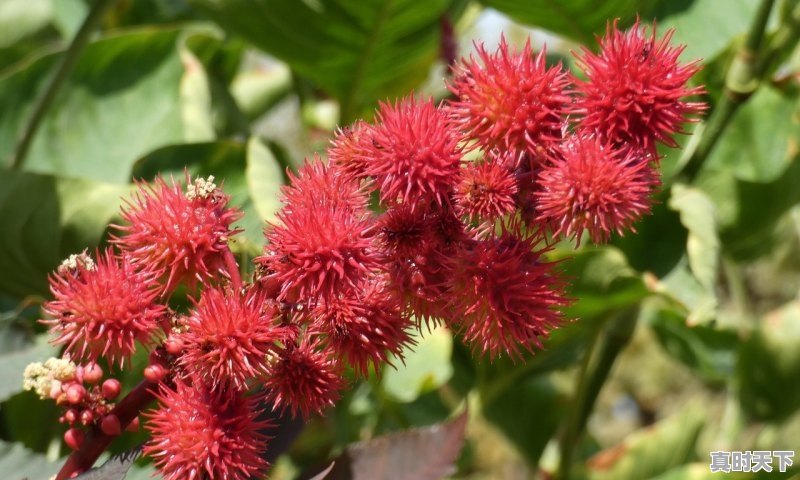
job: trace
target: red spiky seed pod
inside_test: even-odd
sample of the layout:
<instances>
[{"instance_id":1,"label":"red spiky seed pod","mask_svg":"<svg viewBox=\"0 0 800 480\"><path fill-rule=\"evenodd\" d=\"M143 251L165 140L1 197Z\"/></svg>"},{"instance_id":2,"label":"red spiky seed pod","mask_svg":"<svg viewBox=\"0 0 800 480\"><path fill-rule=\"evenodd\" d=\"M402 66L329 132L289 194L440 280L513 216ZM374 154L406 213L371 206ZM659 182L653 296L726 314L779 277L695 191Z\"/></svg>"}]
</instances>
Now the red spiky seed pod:
<instances>
[{"instance_id":1,"label":"red spiky seed pod","mask_svg":"<svg viewBox=\"0 0 800 480\"><path fill-rule=\"evenodd\" d=\"M290 183L282 188L282 199L287 211L317 208L321 206L346 209L360 214L366 211L369 200L368 193L359 186L359 182L348 175L336 164L327 164L322 161L319 156L315 155L312 161L308 161L295 173L288 172Z\"/></svg>"},{"instance_id":2,"label":"red spiky seed pod","mask_svg":"<svg viewBox=\"0 0 800 480\"><path fill-rule=\"evenodd\" d=\"M280 282L279 300L292 300L332 296L341 289L353 287L358 284L367 272L378 264L379 257L367 232L371 224L368 217L343 209L328 205L315 208L288 208L278 213L279 224L269 225L266 231L268 242L263 256L256 259L269 273L266 280L274 279Z\"/></svg>"},{"instance_id":3,"label":"red spiky seed pod","mask_svg":"<svg viewBox=\"0 0 800 480\"><path fill-rule=\"evenodd\" d=\"M122 217L127 224L114 226L120 234L112 239L140 267L158 271L166 278L164 293L171 292L177 284L185 281L191 285L205 280L220 272L224 265L223 252L228 249L227 240L240 231L230 228L242 215L241 211L227 206L229 199L213 182L213 176L206 179L198 178L193 183L187 173L187 192L183 191L181 185L172 179L170 185L159 176L152 184L139 183L138 191L122 210Z\"/></svg>"},{"instance_id":4,"label":"red spiky seed pod","mask_svg":"<svg viewBox=\"0 0 800 480\"><path fill-rule=\"evenodd\" d=\"M191 386L179 380L173 388L162 387L157 396L159 407L145 414L147 418L146 428L150 431L150 439L144 448L145 454L153 458L155 464L165 480L208 479L242 480L262 477L268 465L263 456L268 439L262 432L270 423L260 420L254 397L247 397L233 390L218 389L210 392L201 382Z\"/></svg>"},{"instance_id":5,"label":"red spiky seed pod","mask_svg":"<svg viewBox=\"0 0 800 480\"><path fill-rule=\"evenodd\" d=\"M133 354L137 341L146 346L159 326L157 321L166 313L166 307L155 303L160 291L154 273L137 269L127 258L117 258L111 249L106 249L88 269L82 265L60 267L58 272L50 277L50 287L54 300L45 303L44 310L52 319L43 321L57 337L52 341L59 345L66 345L66 351L74 359L95 362L102 358L120 366Z\"/></svg>"},{"instance_id":6,"label":"red spiky seed pod","mask_svg":"<svg viewBox=\"0 0 800 480\"><path fill-rule=\"evenodd\" d=\"M455 198L458 210L470 219L492 221L513 211L516 206L516 196L518 192L518 187L516 176L507 163L494 159L489 158L484 161L467 165L462 171L461 179L456 189Z\"/></svg>"},{"instance_id":7,"label":"red spiky seed pod","mask_svg":"<svg viewBox=\"0 0 800 480\"><path fill-rule=\"evenodd\" d=\"M369 141L369 136L365 134L367 132L366 125L363 121L357 121L356 123L338 130L332 140L327 152L328 158L331 165L335 165L342 173L351 179L357 181L368 178L366 171L367 167L363 153L364 149Z\"/></svg>"},{"instance_id":8,"label":"red spiky seed pod","mask_svg":"<svg viewBox=\"0 0 800 480\"><path fill-rule=\"evenodd\" d=\"M586 76L585 80L575 79L577 97L573 111L580 116L579 125L586 132L597 132L603 139L618 147L627 146L645 151L656 157L656 141L671 147L678 147L673 137L677 133L683 133L682 124L697 120L692 117L703 112L707 106L701 102L686 102L685 97L704 93L703 87L687 87L687 81L701 69L699 61L681 64L678 58L685 47L669 45L674 30L669 30L661 39L657 40L655 24L649 32L637 21L627 32L621 31L616 21L607 26L606 34L600 42L600 52L596 54L584 47L577 57L577 63Z\"/></svg>"},{"instance_id":9,"label":"red spiky seed pod","mask_svg":"<svg viewBox=\"0 0 800 480\"><path fill-rule=\"evenodd\" d=\"M553 162L541 171L538 178L539 188L534 194L537 204L538 220L549 224L555 235L561 235L574 238L579 244L584 231L588 231L590 239L595 243L605 243L613 232L622 236L626 230L634 230L633 224L650 210L652 194L659 183L657 173L641 155L633 151L616 149L595 137L576 137L570 139L563 144Z\"/></svg>"},{"instance_id":10,"label":"red spiky seed pod","mask_svg":"<svg viewBox=\"0 0 800 480\"><path fill-rule=\"evenodd\" d=\"M277 349L276 342L283 337L282 329L273 322L278 313L274 302L268 300L260 289L249 289L243 294L224 290L220 288L208 288L202 292L200 299L185 320L185 332L176 335L184 348L177 362L188 374L216 387L221 384L240 390L246 390L248 381L266 372L268 355Z\"/></svg>"},{"instance_id":11,"label":"red spiky seed pod","mask_svg":"<svg viewBox=\"0 0 800 480\"><path fill-rule=\"evenodd\" d=\"M545 262L542 258L543 251L536 248L537 240L535 236L522 233L516 224L489 238L477 241L461 249L453 259L450 277L450 306L454 313L454 327L463 332L465 341L476 351L487 355L492 359L504 353L512 358L520 358L523 351L533 352L535 347L541 348L543 339L549 335L550 330L560 325L562 318L559 309L569 303L564 293L564 283L554 271L552 263Z\"/></svg>"},{"instance_id":12,"label":"red spiky seed pod","mask_svg":"<svg viewBox=\"0 0 800 480\"><path fill-rule=\"evenodd\" d=\"M337 297L329 299L316 307L312 312L314 330L326 335L328 346L353 367L356 374L367 377L371 363L378 372L381 362L387 362L390 355L402 358L402 349L412 342L407 332L411 325L410 319L402 314L400 301L381 279L367 279L362 287L348 291Z\"/></svg>"},{"instance_id":13,"label":"red spiky seed pod","mask_svg":"<svg viewBox=\"0 0 800 480\"><path fill-rule=\"evenodd\" d=\"M457 179L462 155L459 133L451 126L443 112L433 104L432 100L418 101L411 97L407 97L393 104L382 103L377 114L378 122L364 133L370 141L363 141L364 147L357 157L366 164L366 173L375 178L381 201L388 206L402 203L414 206L422 202L431 202L441 205L447 203Z\"/></svg>"},{"instance_id":14,"label":"red spiky seed pod","mask_svg":"<svg viewBox=\"0 0 800 480\"><path fill-rule=\"evenodd\" d=\"M299 414L308 419L313 413L320 413L326 408L332 406L339 397L344 384L341 366L319 342L306 337L297 345L289 344L274 361L265 380L265 399L273 404L273 409L289 410L294 417Z\"/></svg>"},{"instance_id":15,"label":"red spiky seed pod","mask_svg":"<svg viewBox=\"0 0 800 480\"><path fill-rule=\"evenodd\" d=\"M476 45L478 60L473 57L461 62L455 69L455 75L448 87L458 99L447 106L447 110L454 123L485 150L498 149L517 153L528 152L537 156L547 151L550 146L560 141L564 127L564 116L571 101L568 91L569 77L560 65L548 68L546 64L546 53L544 49L534 55L529 39L521 51L513 50L502 37L497 51L491 54L486 51L483 45Z\"/></svg>"}]
</instances>

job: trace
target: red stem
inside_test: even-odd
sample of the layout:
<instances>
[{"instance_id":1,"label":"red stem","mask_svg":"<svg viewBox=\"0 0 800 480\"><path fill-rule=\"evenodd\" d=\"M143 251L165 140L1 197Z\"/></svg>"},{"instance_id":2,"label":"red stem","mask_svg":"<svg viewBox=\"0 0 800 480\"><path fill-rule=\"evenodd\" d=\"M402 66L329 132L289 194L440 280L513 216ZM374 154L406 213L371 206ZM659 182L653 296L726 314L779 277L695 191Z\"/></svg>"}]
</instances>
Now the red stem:
<instances>
[{"instance_id":1,"label":"red stem","mask_svg":"<svg viewBox=\"0 0 800 480\"><path fill-rule=\"evenodd\" d=\"M99 428L94 427L87 434L80 448L71 454L54 480L66 480L91 468L99 457L116 437L105 434ZM135 419L146 406L154 400L153 390L157 384L145 379L140 383L127 395L121 400L110 413L118 417L123 430Z\"/></svg>"},{"instance_id":2,"label":"red stem","mask_svg":"<svg viewBox=\"0 0 800 480\"><path fill-rule=\"evenodd\" d=\"M234 288L236 292L241 292L242 286L242 281L241 276L239 270L239 266L235 259L233 254L230 249L231 248L226 248L223 253L224 262Z\"/></svg>"}]
</instances>

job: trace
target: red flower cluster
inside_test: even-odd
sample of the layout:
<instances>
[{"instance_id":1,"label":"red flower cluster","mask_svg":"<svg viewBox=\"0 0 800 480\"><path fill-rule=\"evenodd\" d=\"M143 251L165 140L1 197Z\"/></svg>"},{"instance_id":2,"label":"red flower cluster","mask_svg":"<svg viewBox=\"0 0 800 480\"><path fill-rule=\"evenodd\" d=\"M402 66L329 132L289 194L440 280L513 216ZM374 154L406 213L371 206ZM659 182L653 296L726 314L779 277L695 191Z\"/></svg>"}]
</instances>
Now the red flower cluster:
<instances>
[{"instance_id":1,"label":"red flower cluster","mask_svg":"<svg viewBox=\"0 0 800 480\"><path fill-rule=\"evenodd\" d=\"M449 87L456 98L439 105L410 97L381 105L373 123L360 122L336 134L325 163L317 157L292 174L281 196L283 206L265 232L267 244L257 259L254 278L243 281L227 241L239 231L231 226L241 216L211 179L186 179L186 187L159 178L151 185L141 184L133 200L125 205L112 247L95 256L73 255L50 279L54 299L45 305L50 327L69 359L124 367L138 346L152 350L144 377L157 384L158 407L146 416L151 438L145 449L168 480L203 478L245 479L260 476L268 466L261 456L267 442L259 404L308 417L335 403L346 384L344 371L361 378L402 356L412 329L441 323L459 334L479 356L520 358L536 349L561 322L568 286L546 254L559 237L606 242L613 233L623 234L649 211L652 193L658 185L656 142L674 146L672 136L705 107L683 99L702 90L685 86L698 66L678 64L679 48L669 47L670 33L660 40L637 24L626 33L611 25L598 55L585 50L577 59L587 79L578 81L559 65L548 66L544 51L534 54L529 42L518 52L502 41L494 54L478 46L478 56L458 63ZM66 378L40 388L69 407L98 412L103 431L112 436L126 426L97 405L119 394ZM68 431L70 444L77 449L80 429ZM188 294L188 301L169 301L180 294ZM74 426L74 412L64 420Z\"/></svg>"}]
</instances>

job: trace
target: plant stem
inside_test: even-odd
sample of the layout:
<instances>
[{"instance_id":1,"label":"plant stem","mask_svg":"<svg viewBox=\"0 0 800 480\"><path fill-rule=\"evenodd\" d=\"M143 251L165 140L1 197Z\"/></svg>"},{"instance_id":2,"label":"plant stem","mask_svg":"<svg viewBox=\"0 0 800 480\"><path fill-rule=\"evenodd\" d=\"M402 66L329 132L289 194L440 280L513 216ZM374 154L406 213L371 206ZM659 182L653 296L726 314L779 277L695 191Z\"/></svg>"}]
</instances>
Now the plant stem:
<instances>
[{"instance_id":1,"label":"plant stem","mask_svg":"<svg viewBox=\"0 0 800 480\"><path fill-rule=\"evenodd\" d=\"M242 289L242 280L239 267L231 250L227 246L223 253L223 257L226 269L230 278L235 291L240 293Z\"/></svg>"},{"instance_id":2,"label":"plant stem","mask_svg":"<svg viewBox=\"0 0 800 480\"><path fill-rule=\"evenodd\" d=\"M752 22L745 41L738 50L726 74L725 83L723 93L718 103L712 112L697 147L683 169L682 174L690 180L697 175L706 159L714 148L739 107L756 91L765 72L761 58L764 57L762 46L768 20L774 4L776 0L762 0Z\"/></svg>"},{"instance_id":3,"label":"plant stem","mask_svg":"<svg viewBox=\"0 0 800 480\"><path fill-rule=\"evenodd\" d=\"M622 311L614 320L605 334L598 332L586 352L578 379L572 407L559 443L561 455L557 479L566 480L571 479L571 469L576 446L580 443L585 427L600 391L608 376L615 361L619 354L632 338L639 311L637 307ZM602 345L595 355L598 345Z\"/></svg>"},{"instance_id":4,"label":"plant stem","mask_svg":"<svg viewBox=\"0 0 800 480\"><path fill-rule=\"evenodd\" d=\"M97 427L93 427L86 436L80 448L71 454L55 478L55 480L66 480L77 474L84 472L93 466L97 459L117 436L111 436L104 433ZM140 413L144 408L154 400L153 390L156 384L148 380L144 380L123 398L110 413L116 415L120 422L121 427L125 429Z\"/></svg>"},{"instance_id":5,"label":"plant stem","mask_svg":"<svg viewBox=\"0 0 800 480\"><path fill-rule=\"evenodd\" d=\"M90 35L99 23L107 9L113 4L115 0L96 0L80 28L72 40L61 61L38 98L36 99L32 113L24 127L15 147L10 166L14 170L21 168L26 158L33 140L46 114L61 88L71 73L78 59L88 43Z\"/></svg>"}]
</instances>

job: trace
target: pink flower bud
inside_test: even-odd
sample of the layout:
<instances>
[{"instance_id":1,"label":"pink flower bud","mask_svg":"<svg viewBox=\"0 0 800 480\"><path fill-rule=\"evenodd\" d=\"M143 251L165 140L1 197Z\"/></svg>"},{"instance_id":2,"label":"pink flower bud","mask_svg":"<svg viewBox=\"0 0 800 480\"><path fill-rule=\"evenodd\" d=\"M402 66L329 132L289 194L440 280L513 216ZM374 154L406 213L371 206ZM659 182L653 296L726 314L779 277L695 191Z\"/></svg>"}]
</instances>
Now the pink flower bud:
<instances>
[{"instance_id":1,"label":"pink flower bud","mask_svg":"<svg viewBox=\"0 0 800 480\"><path fill-rule=\"evenodd\" d=\"M80 372L82 370L83 377L83 381L88 384L93 385L97 384L102 378L104 373L101 367L96 363L91 363L87 365L82 367L78 367Z\"/></svg>"},{"instance_id":2,"label":"pink flower bud","mask_svg":"<svg viewBox=\"0 0 800 480\"><path fill-rule=\"evenodd\" d=\"M108 400L112 400L119 396L121 389L121 385L119 381L115 379L109 379L104 381L102 385L102 393L104 397Z\"/></svg>"},{"instance_id":3,"label":"pink flower bud","mask_svg":"<svg viewBox=\"0 0 800 480\"><path fill-rule=\"evenodd\" d=\"M87 426L93 422L95 417L93 411L89 409L84 409L80 414L80 423L85 426Z\"/></svg>"},{"instance_id":4,"label":"pink flower bud","mask_svg":"<svg viewBox=\"0 0 800 480\"><path fill-rule=\"evenodd\" d=\"M120 435L122 431L120 421L118 417L113 414L105 416L101 422L101 430L106 434L112 436L116 436Z\"/></svg>"},{"instance_id":5,"label":"pink flower bud","mask_svg":"<svg viewBox=\"0 0 800 480\"><path fill-rule=\"evenodd\" d=\"M80 404L84 400L86 393L86 389L80 384L75 383L68 386L66 390L66 399L68 403L75 405Z\"/></svg>"},{"instance_id":6,"label":"pink flower bud","mask_svg":"<svg viewBox=\"0 0 800 480\"><path fill-rule=\"evenodd\" d=\"M167 372L166 368L159 364L152 364L144 369L144 377L153 382L158 382L163 379Z\"/></svg>"},{"instance_id":7,"label":"pink flower bud","mask_svg":"<svg viewBox=\"0 0 800 480\"><path fill-rule=\"evenodd\" d=\"M76 450L80 447L83 442L84 438L84 432L77 428L71 428L66 431L63 438L65 442L71 449Z\"/></svg>"}]
</instances>

